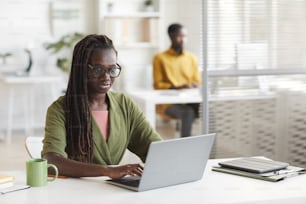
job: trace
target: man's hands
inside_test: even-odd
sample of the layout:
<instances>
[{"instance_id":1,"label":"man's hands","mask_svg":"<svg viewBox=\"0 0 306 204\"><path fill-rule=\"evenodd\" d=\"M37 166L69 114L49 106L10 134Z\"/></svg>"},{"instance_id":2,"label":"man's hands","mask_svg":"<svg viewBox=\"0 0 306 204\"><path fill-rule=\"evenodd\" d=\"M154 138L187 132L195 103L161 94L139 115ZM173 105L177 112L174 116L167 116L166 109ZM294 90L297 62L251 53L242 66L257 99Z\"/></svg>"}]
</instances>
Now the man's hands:
<instances>
[{"instance_id":1,"label":"man's hands","mask_svg":"<svg viewBox=\"0 0 306 204\"><path fill-rule=\"evenodd\" d=\"M121 178L128 175L133 176L141 176L143 171L143 167L139 164L130 164L126 165L113 167L107 167L107 176L108 176L113 179L116 179Z\"/></svg>"},{"instance_id":2,"label":"man's hands","mask_svg":"<svg viewBox=\"0 0 306 204\"><path fill-rule=\"evenodd\" d=\"M191 84L184 84L180 86L174 87L170 87L173 89L187 89L194 88L198 88L198 84L194 83L189 83Z\"/></svg>"}]
</instances>

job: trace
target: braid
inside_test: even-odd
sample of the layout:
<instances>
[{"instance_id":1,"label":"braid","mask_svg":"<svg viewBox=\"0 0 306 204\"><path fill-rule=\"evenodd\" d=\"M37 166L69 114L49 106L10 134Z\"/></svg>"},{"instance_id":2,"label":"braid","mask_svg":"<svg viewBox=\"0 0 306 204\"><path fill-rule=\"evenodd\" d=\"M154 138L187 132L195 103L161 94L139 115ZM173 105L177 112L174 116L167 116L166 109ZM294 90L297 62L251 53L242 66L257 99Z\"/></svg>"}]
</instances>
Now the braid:
<instances>
[{"instance_id":1,"label":"braid","mask_svg":"<svg viewBox=\"0 0 306 204\"><path fill-rule=\"evenodd\" d=\"M98 49L113 49L117 53L111 40L106 35L89 35L76 44L74 48L70 75L67 90L65 96L66 138L67 143L66 150L69 158L85 162L93 162L93 140L92 121L88 97L87 80L87 67L93 52Z\"/></svg>"}]
</instances>

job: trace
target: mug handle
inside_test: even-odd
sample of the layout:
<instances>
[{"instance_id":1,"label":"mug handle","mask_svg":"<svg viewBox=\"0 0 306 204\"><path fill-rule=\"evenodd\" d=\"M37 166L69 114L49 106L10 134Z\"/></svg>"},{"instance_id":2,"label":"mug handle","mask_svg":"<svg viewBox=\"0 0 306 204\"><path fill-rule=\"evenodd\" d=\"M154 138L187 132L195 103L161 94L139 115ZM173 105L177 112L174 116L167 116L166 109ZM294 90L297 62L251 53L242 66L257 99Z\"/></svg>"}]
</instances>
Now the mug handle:
<instances>
[{"instance_id":1,"label":"mug handle","mask_svg":"<svg viewBox=\"0 0 306 204\"><path fill-rule=\"evenodd\" d=\"M47 168L53 168L55 172L55 175L53 176L54 177L48 178L48 182L51 181L53 181L58 178L58 170L56 166L52 164L47 164Z\"/></svg>"}]
</instances>

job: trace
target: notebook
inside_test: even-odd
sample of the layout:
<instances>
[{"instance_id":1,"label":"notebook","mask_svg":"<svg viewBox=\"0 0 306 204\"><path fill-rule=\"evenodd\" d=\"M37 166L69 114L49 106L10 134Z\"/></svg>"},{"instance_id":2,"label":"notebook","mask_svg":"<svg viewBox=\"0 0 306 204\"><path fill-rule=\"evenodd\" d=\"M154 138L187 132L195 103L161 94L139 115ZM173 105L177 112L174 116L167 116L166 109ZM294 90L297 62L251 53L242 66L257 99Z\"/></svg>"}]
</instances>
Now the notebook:
<instances>
[{"instance_id":1,"label":"notebook","mask_svg":"<svg viewBox=\"0 0 306 204\"><path fill-rule=\"evenodd\" d=\"M152 142L149 148L142 176L140 177L135 176L130 176L119 179L111 179L105 181L108 183L136 191L143 191L190 182L200 180L203 175L207 161L209 158L212 146L215 138L215 134L209 134L205 135L193 136L187 137L167 140Z\"/></svg>"},{"instance_id":2,"label":"notebook","mask_svg":"<svg viewBox=\"0 0 306 204\"><path fill-rule=\"evenodd\" d=\"M278 171L276 171L265 173L260 174L258 173L253 173L235 169L227 168L219 166L216 166L212 167L213 172L214 171L231 174L241 176L257 179L274 182L276 182L295 176L301 175L306 173L306 169L305 169L301 167L291 166L290 165L286 168Z\"/></svg>"},{"instance_id":3,"label":"notebook","mask_svg":"<svg viewBox=\"0 0 306 204\"><path fill-rule=\"evenodd\" d=\"M239 170L252 173L256 173L260 174L270 172L276 171L287 168L289 164L287 163L272 160L268 159L251 157L247 157L243 158L232 160L221 162L218 164L222 167Z\"/></svg>"}]
</instances>

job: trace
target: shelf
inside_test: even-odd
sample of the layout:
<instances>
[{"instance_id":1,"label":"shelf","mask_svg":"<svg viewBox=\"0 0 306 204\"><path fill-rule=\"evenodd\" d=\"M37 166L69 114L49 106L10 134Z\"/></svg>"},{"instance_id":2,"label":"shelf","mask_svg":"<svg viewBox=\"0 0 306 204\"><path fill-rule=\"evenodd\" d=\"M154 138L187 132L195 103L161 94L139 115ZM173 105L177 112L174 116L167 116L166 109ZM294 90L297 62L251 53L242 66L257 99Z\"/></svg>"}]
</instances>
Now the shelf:
<instances>
[{"instance_id":1,"label":"shelf","mask_svg":"<svg viewBox=\"0 0 306 204\"><path fill-rule=\"evenodd\" d=\"M158 12L137 12L135 13L109 13L104 15L104 18L160 18L160 13Z\"/></svg>"},{"instance_id":2,"label":"shelf","mask_svg":"<svg viewBox=\"0 0 306 204\"><path fill-rule=\"evenodd\" d=\"M103 32L108 35L112 37L115 42L123 47L151 48L155 46L156 48L159 44L159 30L160 32L159 25L160 23L159 18L128 18L104 18L104 21L102 21L101 28L103 28Z\"/></svg>"},{"instance_id":3,"label":"shelf","mask_svg":"<svg viewBox=\"0 0 306 204\"><path fill-rule=\"evenodd\" d=\"M153 0L153 8L148 10L144 8L144 0L128 0L124 1L122 0L97 0L99 3L99 13L98 17L99 27L99 32L109 36L113 41L115 46L120 52L120 62L135 67L146 67L146 65L151 63L153 55L160 50L160 44L162 41L161 26L163 15L161 0ZM138 82L140 79L136 79Z\"/></svg>"},{"instance_id":4,"label":"shelf","mask_svg":"<svg viewBox=\"0 0 306 204\"><path fill-rule=\"evenodd\" d=\"M119 44L117 44L116 47L121 48L148 48L157 49L159 46L153 43L147 42L137 42L133 43Z\"/></svg>"}]
</instances>

